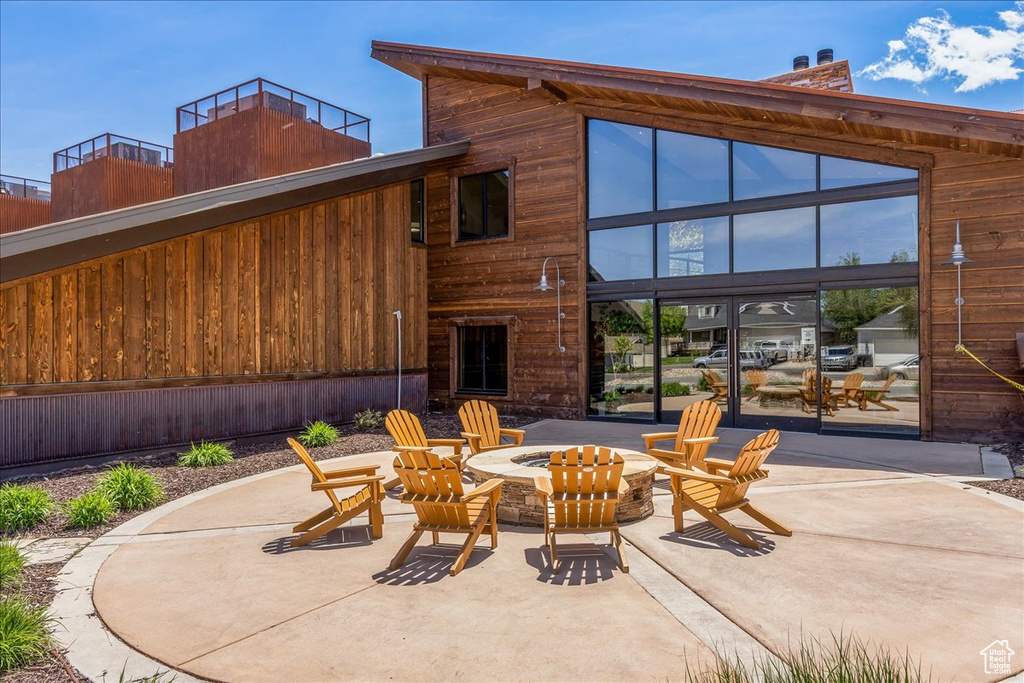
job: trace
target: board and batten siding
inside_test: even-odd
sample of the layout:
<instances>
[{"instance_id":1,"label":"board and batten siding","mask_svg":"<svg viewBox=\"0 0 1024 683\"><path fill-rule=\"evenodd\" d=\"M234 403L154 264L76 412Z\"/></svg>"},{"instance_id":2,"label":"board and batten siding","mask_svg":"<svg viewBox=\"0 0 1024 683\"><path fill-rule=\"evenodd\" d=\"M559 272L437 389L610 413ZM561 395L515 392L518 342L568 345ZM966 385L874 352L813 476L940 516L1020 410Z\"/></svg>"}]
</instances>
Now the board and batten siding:
<instances>
[{"instance_id":1,"label":"board and batten siding","mask_svg":"<svg viewBox=\"0 0 1024 683\"><path fill-rule=\"evenodd\" d=\"M409 184L399 183L200 232L0 285L0 396L192 384L232 378L394 370L397 361L395 310L403 310L403 367L425 368L426 250L409 243Z\"/></svg>"},{"instance_id":2,"label":"board and batten siding","mask_svg":"<svg viewBox=\"0 0 1024 683\"><path fill-rule=\"evenodd\" d=\"M453 354L451 328L456 320L479 318L511 318L510 336L514 357L508 396L487 398L518 412L566 418L583 418L586 410L581 368L585 358L584 313L585 284L579 194L583 179L577 174L577 117L570 107L558 106L540 93L515 88L440 77L428 78L425 110L428 145L464 139L473 141L469 153L456 168L431 172L427 177L429 376L430 398L444 406L460 399L451 392ZM454 241L457 177L508 168L515 212L511 216L511 237L463 242ZM557 349L555 292L535 292L545 257L555 257L566 284L562 287L562 340L566 353ZM555 266L548 264L548 281L555 281Z\"/></svg>"}]
</instances>

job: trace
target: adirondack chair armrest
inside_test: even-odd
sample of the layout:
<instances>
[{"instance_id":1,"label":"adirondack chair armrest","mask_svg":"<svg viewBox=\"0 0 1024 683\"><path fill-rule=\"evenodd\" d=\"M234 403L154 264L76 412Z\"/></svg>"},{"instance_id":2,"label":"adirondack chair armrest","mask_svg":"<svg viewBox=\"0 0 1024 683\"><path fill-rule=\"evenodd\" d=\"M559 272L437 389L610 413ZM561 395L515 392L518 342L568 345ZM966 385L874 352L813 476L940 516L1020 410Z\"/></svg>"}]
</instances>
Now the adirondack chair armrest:
<instances>
[{"instance_id":1,"label":"adirondack chair armrest","mask_svg":"<svg viewBox=\"0 0 1024 683\"><path fill-rule=\"evenodd\" d=\"M664 449L648 448L647 454L663 461L668 460L677 462L681 461L685 462L687 459L687 454L680 452Z\"/></svg>"},{"instance_id":2,"label":"adirondack chair armrest","mask_svg":"<svg viewBox=\"0 0 1024 683\"><path fill-rule=\"evenodd\" d=\"M503 480L497 479L490 479L485 482L471 491L462 496L462 501L467 502L481 496L499 492L503 484Z\"/></svg>"},{"instance_id":3,"label":"adirondack chair armrest","mask_svg":"<svg viewBox=\"0 0 1024 683\"><path fill-rule=\"evenodd\" d=\"M345 468L322 472L328 480L359 475L375 475L380 466L375 464L372 466Z\"/></svg>"},{"instance_id":4,"label":"adirondack chair armrest","mask_svg":"<svg viewBox=\"0 0 1024 683\"><path fill-rule=\"evenodd\" d=\"M734 483L731 478L704 472L699 470L691 469L685 469L674 467L667 467L663 470L668 474L678 476L688 479L719 484L729 484Z\"/></svg>"},{"instance_id":5,"label":"adirondack chair armrest","mask_svg":"<svg viewBox=\"0 0 1024 683\"><path fill-rule=\"evenodd\" d=\"M473 433L465 432L461 432L461 437L462 435L463 440L467 441L478 440L482 438L482 435Z\"/></svg>"},{"instance_id":6,"label":"adirondack chair armrest","mask_svg":"<svg viewBox=\"0 0 1024 683\"><path fill-rule=\"evenodd\" d=\"M719 436L710 436L708 437L686 437L681 439L682 443L689 444L694 444L715 443L719 441Z\"/></svg>"},{"instance_id":7,"label":"adirondack chair armrest","mask_svg":"<svg viewBox=\"0 0 1024 683\"><path fill-rule=\"evenodd\" d=\"M703 462L714 475L714 470L730 470L734 462L713 458L706 458Z\"/></svg>"},{"instance_id":8,"label":"adirondack chair armrest","mask_svg":"<svg viewBox=\"0 0 1024 683\"><path fill-rule=\"evenodd\" d=\"M452 447L455 451L456 455L460 454L465 441L466 440L460 438L458 439L427 439L428 446L437 446Z\"/></svg>"},{"instance_id":9,"label":"adirondack chair armrest","mask_svg":"<svg viewBox=\"0 0 1024 683\"><path fill-rule=\"evenodd\" d=\"M539 495L546 499L554 495L552 482L549 478L542 476L538 476L534 478L535 488Z\"/></svg>"},{"instance_id":10,"label":"adirondack chair armrest","mask_svg":"<svg viewBox=\"0 0 1024 683\"><path fill-rule=\"evenodd\" d=\"M526 430L510 428L499 428L499 434L503 436L508 436L513 438L516 445L521 444L525 436Z\"/></svg>"},{"instance_id":11,"label":"adirondack chair armrest","mask_svg":"<svg viewBox=\"0 0 1024 683\"><path fill-rule=\"evenodd\" d=\"M376 475L374 476L360 477L352 479L328 481L326 482L315 482L311 484L311 491L329 490L355 486L365 486L385 479L384 475Z\"/></svg>"},{"instance_id":12,"label":"adirondack chair armrest","mask_svg":"<svg viewBox=\"0 0 1024 683\"><path fill-rule=\"evenodd\" d=\"M660 433L653 433L643 434L642 437L644 439L646 448L651 449L655 442L663 440L674 439L678 436L678 432L664 432Z\"/></svg>"},{"instance_id":13,"label":"adirondack chair armrest","mask_svg":"<svg viewBox=\"0 0 1024 683\"><path fill-rule=\"evenodd\" d=\"M427 452L432 451L432 447L430 446L421 447L417 446L404 446L395 444L392 448L393 451L402 452Z\"/></svg>"}]
</instances>

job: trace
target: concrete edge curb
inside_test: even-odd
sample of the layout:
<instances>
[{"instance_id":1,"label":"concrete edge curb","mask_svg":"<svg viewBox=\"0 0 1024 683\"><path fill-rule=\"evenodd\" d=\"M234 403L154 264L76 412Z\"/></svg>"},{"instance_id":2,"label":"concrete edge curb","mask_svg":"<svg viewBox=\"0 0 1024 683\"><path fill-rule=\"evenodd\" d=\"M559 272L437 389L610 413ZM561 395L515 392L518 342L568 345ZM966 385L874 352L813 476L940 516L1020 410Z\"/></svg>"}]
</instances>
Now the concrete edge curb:
<instances>
[{"instance_id":1,"label":"concrete edge curb","mask_svg":"<svg viewBox=\"0 0 1024 683\"><path fill-rule=\"evenodd\" d=\"M1014 471L1008 460L1007 456L996 451L993 448L984 446L980 448L980 454L984 476L996 479L1010 479L1014 478Z\"/></svg>"},{"instance_id":2,"label":"concrete edge curb","mask_svg":"<svg viewBox=\"0 0 1024 683\"><path fill-rule=\"evenodd\" d=\"M72 666L96 683L122 678L132 680L170 673L178 683L203 683L205 679L200 679L151 658L127 644L105 625L96 610L92 599L94 583L103 564L119 547L132 541L156 520L195 502L233 488L291 471L304 472L302 464L277 469L222 483L165 503L134 518L111 530L84 547L67 562L57 575L56 594L48 613L61 624L55 631L55 641L66 650L66 658ZM381 451L342 457L363 457L390 453Z\"/></svg>"}]
</instances>

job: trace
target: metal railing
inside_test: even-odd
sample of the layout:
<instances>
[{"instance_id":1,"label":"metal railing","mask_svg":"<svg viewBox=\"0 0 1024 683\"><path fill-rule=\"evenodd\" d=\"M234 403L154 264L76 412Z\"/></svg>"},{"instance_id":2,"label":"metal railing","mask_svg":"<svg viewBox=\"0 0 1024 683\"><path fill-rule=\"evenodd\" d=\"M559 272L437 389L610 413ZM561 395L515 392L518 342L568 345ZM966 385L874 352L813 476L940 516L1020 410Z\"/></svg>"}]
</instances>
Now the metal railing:
<instances>
[{"instance_id":1,"label":"metal railing","mask_svg":"<svg viewBox=\"0 0 1024 683\"><path fill-rule=\"evenodd\" d=\"M257 78L181 106L177 108L177 132L187 131L215 120L222 119L244 110L259 107L271 109L305 121L318 124L329 130L368 142L370 119L262 78Z\"/></svg>"},{"instance_id":2,"label":"metal railing","mask_svg":"<svg viewBox=\"0 0 1024 683\"><path fill-rule=\"evenodd\" d=\"M51 187L49 181L36 180L4 174L0 174L0 194L15 196L46 201L50 201L51 197Z\"/></svg>"},{"instance_id":3,"label":"metal railing","mask_svg":"<svg viewBox=\"0 0 1024 683\"><path fill-rule=\"evenodd\" d=\"M173 150L169 147L136 139L106 133L54 153L53 164L54 172L62 171L105 156L125 159L162 167L173 167Z\"/></svg>"}]
</instances>

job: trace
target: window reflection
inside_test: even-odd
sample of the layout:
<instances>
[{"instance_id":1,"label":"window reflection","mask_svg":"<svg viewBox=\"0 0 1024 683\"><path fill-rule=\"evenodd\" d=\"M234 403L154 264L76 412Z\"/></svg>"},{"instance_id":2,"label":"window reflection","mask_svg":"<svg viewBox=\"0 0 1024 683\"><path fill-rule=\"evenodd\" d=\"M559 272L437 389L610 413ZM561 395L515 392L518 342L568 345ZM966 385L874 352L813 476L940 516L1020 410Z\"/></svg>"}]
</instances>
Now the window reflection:
<instances>
[{"instance_id":1,"label":"window reflection","mask_svg":"<svg viewBox=\"0 0 1024 683\"><path fill-rule=\"evenodd\" d=\"M652 226L645 225L594 231L589 232L589 265L588 280L597 282L649 278L653 276L653 261Z\"/></svg>"},{"instance_id":2,"label":"window reflection","mask_svg":"<svg viewBox=\"0 0 1024 683\"><path fill-rule=\"evenodd\" d=\"M653 331L654 319L653 301L646 299L594 303L590 304L589 329L589 397L588 414L612 417L652 419L654 413L654 380L653 371L655 348Z\"/></svg>"},{"instance_id":3,"label":"window reflection","mask_svg":"<svg viewBox=\"0 0 1024 683\"><path fill-rule=\"evenodd\" d=\"M727 216L657 224L658 277L667 277L727 273L729 269L729 220Z\"/></svg>"},{"instance_id":4,"label":"window reflection","mask_svg":"<svg viewBox=\"0 0 1024 683\"><path fill-rule=\"evenodd\" d=\"M774 148L738 142L733 142L733 199L738 200L814 191L816 187L816 160L814 154Z\"/></svg>"},{"instance_id":5,"label":"window reflection","mask_svg":"<svg viewBox=\"0 0 1024 683\"><path fill-rule=\"evenodd\" d=\"M734 216L734 272L777 270L814 267L816 263L815 207L800 208Z\"/></svg>"},{"instance_id":6,"label":"window reflection","mask_svg":"<svg viewBox=\"0 0 1024 683\"><path fill-rule=\"evenodd\" d=\"M597 217L651 211L653 207L653 130L648 128L591 119L588 123L588 161L589 217Z\"/></svg>"},{"instance_id":7,"label":"window reflection","mask_svg":"<svg viewBox=\"0 0 1024 683\"><path fill-rule=\"evenodd\" d=\"M885 182L916 179L918 175L916 169L910 169L826 156L820 157L821 190Z\"/></svg>"},{"instance_id":8,"label":"window reflection","mask_svg":"<svg viewBox=\"0 0 1024 683\"><path fill-rule=\"evenodd\" d=\"M917 260L918 221L916 196L908 196L821 206L820 212L821 230L821 266L829 266L904 262Z\"/></svg>"},{"instance_id":9,"label":"window reflection","mask_svg":"<svg viewBox=\"0 0 1024 683\"><path fill-rule=\"evenodd\" d=\"M728 142L724 140L657 130L657 171L658 209L666 209L724 202L729 200L729 171Z\"/></svg>"}]
</instances>

